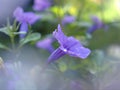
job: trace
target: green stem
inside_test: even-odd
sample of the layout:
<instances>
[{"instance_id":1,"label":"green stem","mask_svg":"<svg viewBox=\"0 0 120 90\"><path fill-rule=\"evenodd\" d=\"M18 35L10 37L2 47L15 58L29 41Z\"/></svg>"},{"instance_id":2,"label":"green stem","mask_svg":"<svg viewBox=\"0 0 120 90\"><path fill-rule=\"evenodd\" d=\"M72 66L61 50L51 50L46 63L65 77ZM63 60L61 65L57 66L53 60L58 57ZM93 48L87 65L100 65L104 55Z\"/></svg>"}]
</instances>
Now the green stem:
<instances>
[{"instance_id":1,"label":"green stem","mask_svg":"<svg viewBox=\"0 0 120 90\"><path fill-rule=\"evenodd\" d=\"M15 50L15 45L14 36L11 36L11 39L12 49Z\"/></svg>"},{"instance_id":2,"label":"green stem","mask_svg":"<svg viewBox=\"0 0 120 90\"><path fill-rule=\"evenodd\" d=\"M82 8L78 10L77 18L78 22L81 18L82 14L85 9L85 4L86 0L85 0L81 3L81 7L79 8Z\"/></svg>"},{"instance_id":3,"label":"green stem","mask_svg":"<svg viewBox=\"0 0 120 90\"><path fill-rule=\"evenodd\" d=\"M61 19L62 21L60 14L61 14L61 10L63 5L62 6L62 1L58 0L55 0L56 4L58 5L60 10L57 10L57 15L56 15L58 19L58 23L61 24Z\"/></svg>"}]
</instances>

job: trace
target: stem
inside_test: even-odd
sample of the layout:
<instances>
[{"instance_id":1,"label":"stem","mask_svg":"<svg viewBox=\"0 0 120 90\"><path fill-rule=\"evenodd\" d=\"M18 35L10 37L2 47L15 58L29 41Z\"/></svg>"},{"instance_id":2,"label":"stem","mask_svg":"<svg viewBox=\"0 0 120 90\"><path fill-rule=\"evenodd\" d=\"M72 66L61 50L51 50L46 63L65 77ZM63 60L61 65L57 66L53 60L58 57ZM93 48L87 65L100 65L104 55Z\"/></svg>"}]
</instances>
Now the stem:
<instances>
[{"instance_id":1,"label":"stem","mask_svg":"<svg viewBox=\"0 0 120 90\"><path fill-rule=\"evenodd\" d=\"M15 45L14 36L11 36L11 41L13 52L15 49Z\"/></svg>"},{"instance_id":2,"label":"stem","mask_svg":"<svg viewBox=\"0 0 120 90\"><path fill-rule=\"evenodd\" d=\"M61 14L61 10L63 5L62 5L62 2L60 0L55 0L56 4L60 4L58 5L59 6L59 9L57 10L57 15L56 15L58 19L59 24L61 24L61 20L62 20L60 14ZM60 9L60 10L59 9Z\"/></svg>"},{"instance_id":3,"label":"stem","mask_svg":"<svg viewBox=\"0 0 120 90\"><path fill-rule=\"evenodd\" d=\"M78 10L77 18L78 22L81 18L81 16L83 12L85 9L85 4L86 0L84 0L83 3L82 3L80 8L82 8Z\"/></svg>"}]
</instances>

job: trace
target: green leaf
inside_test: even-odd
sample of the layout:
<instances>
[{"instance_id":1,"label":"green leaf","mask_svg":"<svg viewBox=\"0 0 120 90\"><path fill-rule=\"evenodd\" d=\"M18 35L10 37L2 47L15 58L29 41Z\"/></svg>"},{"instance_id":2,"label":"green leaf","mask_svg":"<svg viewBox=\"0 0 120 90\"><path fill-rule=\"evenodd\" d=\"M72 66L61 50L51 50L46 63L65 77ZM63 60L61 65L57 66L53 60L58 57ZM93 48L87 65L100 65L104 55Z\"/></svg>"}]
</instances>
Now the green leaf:
<instances>
[{"instance_id":1,"label":"green leaf","mask_svg":"<svg viewBox=\"0 0 120 90\"><path fill-rule=\"evenodd\" d=\"M4 49L9 50L9 48L3 44L1 42L0 44L0 48Z\"/></svg>"},{"instance_id":2,"label":"green leaf","mask_svg":"<svg viewBox=\"0 0 120 90\"><path fill-rule=\"evenodd\" d=\"M34 33L30 34L23 39L21 39L20 44L23 45L29 42L39 40L41 36L39 33Z\"/></svg>"},{"instance_id":3,"label":"green leaf","mask_svg":"<svg viewBox=\"0 0 120 90\"><path fill-rule=\"evenodd\" d=\"M5 28L0 28L0 32L1 32L9 36L10 36L10 32L7 27L3 27Z\"/></svg>"},{"instance_id":4,"label":"green leaf","mask_svg":"<svg viewBox=\"0 0 120 90\"><path fill-rule=\"evenodd\" d=\"M26 32L21 32L23 31L19 32L14 32L14 35L26 34Z\"/></svg>"}]
</instances>

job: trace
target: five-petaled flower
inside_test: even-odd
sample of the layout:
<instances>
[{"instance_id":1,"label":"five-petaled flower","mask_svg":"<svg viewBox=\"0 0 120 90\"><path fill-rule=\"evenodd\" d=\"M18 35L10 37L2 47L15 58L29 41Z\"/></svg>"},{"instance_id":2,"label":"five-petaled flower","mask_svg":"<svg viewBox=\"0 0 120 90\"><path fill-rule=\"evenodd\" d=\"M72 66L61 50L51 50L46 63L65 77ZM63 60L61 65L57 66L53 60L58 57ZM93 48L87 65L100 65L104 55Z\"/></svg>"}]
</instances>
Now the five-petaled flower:
<instances>
[{"instance_id":1,"label":"five-petaled flower","mask_svg":"<svg viewBox=\"0 0 120 90\"><path fill-rule=\"evenodd\" d=\"M28 31L28 24L31 25L35 23L40 17L36 15L32 12L24 12L22 8L21 7L17 7L14 12L13 15L18 22L20 22L21 26L20 28L20 32L23 32L25 34L22 34L21 33L20 38L23 38L24 37L26 32Z\"/></svg>"},{"instance_id":2,"label":"five-petaled flower","mask_svg":"<svg viewBox=\"0 0 120 90\"><path fill-rule=\"evenodd\" d=\"M37 11L41 11L45 10L51 6L51 3L47 0L34 0L34 2L33 9Z\"/></svg>"},{"instance_id":3,"label":"five-petaled flower","mask_svg":"<svg viewBox=\"0 0 120 90\"><path fill-rule=\"evenodd\" d=\"M48 59L48 63L49 63L58 59L64 55L67 54L71 56L80 58L84 59L87 58L87 57L90 53L91 51L87 48L83 47L83 46L78 40L73 37L72 36L68 37L65 35L64 34L61 29L60 25L58 25L57 31L56 29L53 33L53 36L57 39L60 45L60 47L55 50L49 57Z\"/></svg>"},{"instance_id":4,"label":"five-petaled flower","mask_svg":"<svg viewBox=\"0 0 120 90\"><path fill-rule=\"evenodd\" d=\"M36 45L39 49L40 48L47 50L51 53L54 51L54 47L52 45L53 41L54 43L54 38L46 38L42 40L37 42Z\"/></svg>"},{"instance_id":5,"label":"five-petaled flower","mask_svg":"<svg viewBox=\"0 0 120 90\"><path fill-rule=\"evenodd\" d=\"M93 24L87 31L88 34L92 34L93 32L102 28L104 28L106 31L108 28L108 26L103 23L97 16L92 16L91 18L93 22Z\"/></svg>"}]
</instances>

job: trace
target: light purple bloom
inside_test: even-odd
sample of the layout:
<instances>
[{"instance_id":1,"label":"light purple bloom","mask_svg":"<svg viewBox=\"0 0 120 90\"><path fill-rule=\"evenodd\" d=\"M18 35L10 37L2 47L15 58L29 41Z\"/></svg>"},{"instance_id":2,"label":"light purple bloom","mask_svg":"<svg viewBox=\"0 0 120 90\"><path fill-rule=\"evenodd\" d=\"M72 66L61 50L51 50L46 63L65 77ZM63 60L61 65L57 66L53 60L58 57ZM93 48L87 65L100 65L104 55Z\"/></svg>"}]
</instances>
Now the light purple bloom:
<instances>
[{"instance_id":1,"label":"light purple bloom","mask_svg":"<svg viewBox=\"0 0 120 90\"><path fill-rule=\"evenodd\" d=\"M60 47L55 50L50 56L48 59L48 63L49 63L58 59L64 55L67 54L71 56L80 58L84 59L87 58L87 57L90 53L91 51L87 48L83 47L81 43L76 39L73 37L72 36L68 37L65 35L64 34L61 29L60 25L58 25L57 31L56 29L53 33L53 36L57 39L60 45Z\"/></svg>"},{"instance_id":2,"label":"light purple bloom","mask_svg":"<svg viewBox=\"0 0 120 90\"><path fill-rule=\"evenodd\" d=\"M93 24L87 31L87 33L91 34L95 31L102 28L107 29L108 28L98 17L94 16L91 17L91 18L93 22Z\"/></svg>"},{"instance_id":3,"label":"light purple bloom","mask_svg":"<svg viewBox=\"0 0 120 90\"><path fill-rule=\"evenodd\" d=\"M13 15L17 21L21 23L20 32L24 32L25 33L20 35L21 39L22 38L26 35L24 34L27 33L28 29L28 24L32 25L33 24L37 21L40 17L36 15L32 12L24 12L22 8L21 7L17 7L14 12Z\"/></svg>"},{"instance_id":4,"label":"light purple bloom","mask_svg":"<svg viewBox=\"0 0 120 90\"><path fill-rule=\"evenodd\" d=\"M17 21L21 23L26 23L30 24L30 25L35 23L39 18L39 17L32 12L24 12L22 8L21 7L17 7L14 12L13 14Z\"/></svg>"},{"instance_id":5,"label":"light purple bloom","mask_svg":"<svg viewBox=\"0 0 120 90\"><path fill-rule=\"evenodd\" d=\"M48 1L50 0L34 0L34 2L33 9L37 11L42 11L48 9L51 5L52 4Z\"/></svg>"},{"instance_id":6,"label":"light purple bloom","mask_svg":"<svg viewBox=\"0 0 120 90\"><path fill-rule=\"evenodd\" d=\"M54 39L52 38L47 38L43 40L37 42L36 45L38 48L42 48L48 50L51 54L54 50L54 49L52 45L52 44L54 41Z\"/></svg>"},{"instance_id":7,"label":"light purple bloom","mask_svg":"<svg viewBox=\"0 0 120 90\"><path fill-rule=\"evenodd\" d=\"M64 25L72 23L75 21L75 17L74 16L66 15L62 20L62 25Z\"/></svg>"}]
</instances>

